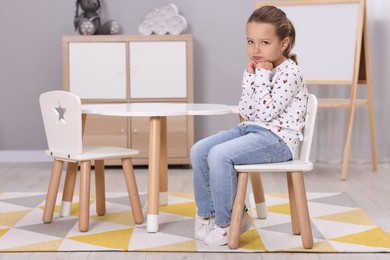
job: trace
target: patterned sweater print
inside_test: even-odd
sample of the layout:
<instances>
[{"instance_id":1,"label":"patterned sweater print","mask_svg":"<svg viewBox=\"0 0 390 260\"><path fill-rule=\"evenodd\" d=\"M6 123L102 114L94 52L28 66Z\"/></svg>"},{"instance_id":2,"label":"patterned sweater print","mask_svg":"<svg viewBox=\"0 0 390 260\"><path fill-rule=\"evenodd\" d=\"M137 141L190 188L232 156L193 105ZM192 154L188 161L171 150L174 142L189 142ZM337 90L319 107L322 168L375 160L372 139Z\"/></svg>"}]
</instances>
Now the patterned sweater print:
<instances>
[{"instance_id":1,"label":"patterned sweater print","mask_svg":"<svg viewBox=\"0 0 390 260\"><path fill-rule=\"evenodd\" d=\"M271 131L283 139L289 148L294 158L298 157L298 148L300 143L303 139L302 130L304 126L306 107L308 95L308 91L300 69L292 60L288 59L281 64L270 71L268 70L256 68L255 74L244 72L242 87L242 95L239 104L240 115L246 120L240 124L255 124Z\"/></svg>"}]
</instances>

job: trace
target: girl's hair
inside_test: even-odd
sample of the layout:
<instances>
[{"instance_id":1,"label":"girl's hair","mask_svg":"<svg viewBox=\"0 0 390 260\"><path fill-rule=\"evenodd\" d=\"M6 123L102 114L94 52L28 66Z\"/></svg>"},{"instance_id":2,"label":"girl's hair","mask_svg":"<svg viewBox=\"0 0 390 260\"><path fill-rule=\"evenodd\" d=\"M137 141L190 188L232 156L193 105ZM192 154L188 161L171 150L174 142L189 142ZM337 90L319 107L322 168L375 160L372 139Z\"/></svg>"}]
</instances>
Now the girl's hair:
<instances>
[{"instance_id":1,"label":"girl's hair","mask_svg":"<svg viewBox=\"0 0 390 260\"><path fill-rule=\"evenodd\" d=\"M297 64L297 55L289 52L294 47L295 41L295 29L293 25L284 12L280 9L274 6L262 6L254 11L248 19L247 23L253 22L260 23L268 23L273 25L276 29L276 33L280 40L284 40L287 36L289 39L289 45L283 53L284 56L292 60Z\"/></svg>"}]
</instances>

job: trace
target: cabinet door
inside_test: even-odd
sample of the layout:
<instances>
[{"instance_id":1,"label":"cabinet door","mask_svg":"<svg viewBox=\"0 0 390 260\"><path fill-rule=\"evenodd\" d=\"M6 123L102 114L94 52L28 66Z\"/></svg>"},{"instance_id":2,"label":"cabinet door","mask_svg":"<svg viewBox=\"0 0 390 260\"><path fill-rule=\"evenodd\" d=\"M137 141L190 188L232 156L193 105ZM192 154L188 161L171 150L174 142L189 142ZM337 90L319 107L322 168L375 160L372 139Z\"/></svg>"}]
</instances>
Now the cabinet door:
<instances>
[{"instance_id":1,"label":"cabinet door","mask_svg":"<svg viewBox=\"0 0 390 260\"><path fill-rule=\"evenodd\" d=\"M187 98L187 76L186 41L158 41L156 42L129 42L130 68L130 98Z\"/></svg>"},{"instance_id":2,"label":"cabinet door","mask_svg":"<svg viewBox=\"0 0 390 260\"><path fill-rule=\"evenodd\" d=\"M177 117L167 117L167 147L168 163L173 163L177 161L177 159L188 159L188 147L187 126L188 120L186 116L181 116ZM132 117L131 120L131 148L140 150L139 158L148 158L149 152L149 118L141 117Z\"/></svg>"},{"instance_id":3,"label":"cabinet door","mask_svg":"<svg viewBox=\"0 0 390 260\"><path fill-rule=\"evenodd\" d=\"M126 117L116 117L110 116L92 115L88 115L87 118L83 138L83 145L97 146L102 145L108 146L128 147L128 122Z\"/></svg>"},{"instance_id":4,"label":"cabinet door","mask_svg":"<svg viewBox=\"0 0 390 260\"><path fill-rule=\"evenodd\" d=\"M83 99L127 99L126 82L126 43L122 42L73 42L69 44L69 85L70 92L74 93Z\"/></svg>"}]
</instances>

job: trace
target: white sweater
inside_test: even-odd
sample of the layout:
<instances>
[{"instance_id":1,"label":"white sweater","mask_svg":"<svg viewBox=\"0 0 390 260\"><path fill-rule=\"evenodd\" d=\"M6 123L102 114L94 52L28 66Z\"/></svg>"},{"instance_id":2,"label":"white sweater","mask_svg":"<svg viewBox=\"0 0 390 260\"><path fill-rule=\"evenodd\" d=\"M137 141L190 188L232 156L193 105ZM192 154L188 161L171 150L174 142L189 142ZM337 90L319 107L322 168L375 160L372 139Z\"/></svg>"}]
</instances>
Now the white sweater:
<instances>
[{"instance_id":1,"label":"white sweater","mask_svg":"<svg viewBox=\"0 0 390 260\"><path fill-rule=\"evenodd\" d=\"M242 95L239 104L240 115L246 120L242 124L255 124L271 131L283 139L292 153L294 159L298 156L298 146L303 139L302 130L304 125L308 91L304 82L302 73L299 67L291 60L287 59L281 64L270 71L263 69L256 69L255 74L251 74L245 71L242 86Z\"/></svg>"}]
</instances>

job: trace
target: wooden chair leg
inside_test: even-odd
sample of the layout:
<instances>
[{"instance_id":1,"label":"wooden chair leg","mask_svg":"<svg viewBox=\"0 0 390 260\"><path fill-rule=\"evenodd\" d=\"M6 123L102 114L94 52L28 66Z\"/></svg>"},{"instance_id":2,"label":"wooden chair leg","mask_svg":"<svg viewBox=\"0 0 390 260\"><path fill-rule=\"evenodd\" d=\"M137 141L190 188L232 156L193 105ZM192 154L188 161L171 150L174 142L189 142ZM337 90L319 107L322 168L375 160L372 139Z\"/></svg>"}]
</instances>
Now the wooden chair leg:
<instances>
[{"instance_id":1,"label":"wooden chair leg","mask_svg":"<svg viewBox=\"0 0 390 260\"><path fill-rule=\"evenodd\" d=\"M293 185L291 172L287 172L288 195L289 197L290 212L292 228L292 231L294 235L300 235L300 230L299 226L298 217L296 206L296 202L295 198L294 187Z\"/></svg>"},{"instance_id":2,"label":"wooden chair leg","mask_svg":"<svg viewBox=\"0 0 390 260\"><path fill-rule=\"evenodd\" d=\"M74 192L75 185L76 181L77 173L78 162L68 162L67 165L67 169L65 181L63 191L62 202L61 207L61 211L60 215L63 217L68 217L71 213L71 208Z\"/></svg>"},{"instance_id":3,"label":"wooden chair leg","mask_svg":"<svg viewBox=\"0 0 390 260\"><path fill-rule=\"evenodd\" d=\"M106 210L106 206L105 187L105 180L104 161L102 160L96 160L95 163L95 179L96 199L96 211L98 216L102 216L105 214Z\"/></svg>"},{"instance_id":4,"label":"wooden chair leg","mask_svg":"<svg viewBox=\"0 0 390 260\"><path fill-rule=\"evenodd\" d=\"M63 167L64 162L63 161L59 161L55 159L53 163L52 171L47 193L45 205L44 210L43 217L42 219L44 223L51 223L52 221L56 199L58 192L59 185Z\"/></svg>"},{"instance_id":5,"label":"wooden chair leg","mask_svg":"<svg viewBox=\"0 0 390 260\"><path fill-rule=\"evenodd\" d=\"M260 173L255 172L251 172L250 175L252 187L253 195L254 193L254 198L256 205L257 218L262 219L266 219L267 217L267 211L263 186Z\"/></svg>"},{"instance_id":6,"label":"wooden chair leg","mask_svg":"<svg viewBox=\"0 0 390 260\"><path fill-rule=\"evenodd\" d=\"M125 179L126 184L129 196L129 198L135 223L140 224L144 223L144 218L143 214L139 197L138 190L135 177L132 163L130 158L123 158L122 161L122 165L124 173Z\"/></svg>"},{"instance_id":7,"label":"wooden chair leg","mask_svg":"<svg viewBox=\"0 0 390 260\"><path fill-rule=\"evenodd\" d=\"M88 231L89 227L89 221L90 187L90 179L91 165L91 161L82 161L80 167L80 190L79 223L79 231L84 232Z\"/></svg>"},{"instance_id":8,"label":"wooden chair leg","mask_svg":"<svg viewBox=\"0 0 390 260\"><path fill-rule=\"evenodd\" d=\"M229 231L228 246L230 249L234 249L238 248L239 243L240 231L241 227L245 201L246 193L248 178L249 173L239 173L238 176L237 190L234 202L232 211L231 222Z\"/></svg>"},{"instance_id":9,"label":"wooden chair leg","mask_svg":"<svg viewBox=\"0 0 390 260\"><path fill-rule=\"evenodd\" d=\"M303 172L292 172L291 175L292 182L294 189L295 198L299 224L301 235L303 247L306 249L311 249L314 243L313 239L310 219L307 201L306 193L305 189Z\"/></svg>"}]
</instances>

